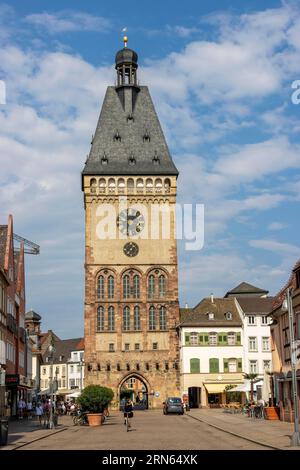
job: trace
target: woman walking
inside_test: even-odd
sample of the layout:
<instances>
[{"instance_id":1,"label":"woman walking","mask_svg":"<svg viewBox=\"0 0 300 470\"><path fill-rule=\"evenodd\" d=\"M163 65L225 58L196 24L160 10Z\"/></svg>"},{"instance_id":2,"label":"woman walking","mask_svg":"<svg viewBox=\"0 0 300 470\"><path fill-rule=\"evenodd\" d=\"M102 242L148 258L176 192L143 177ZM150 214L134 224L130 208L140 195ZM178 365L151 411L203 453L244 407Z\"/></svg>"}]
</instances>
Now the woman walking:
<instances>
[{"instance_id":1,"label":"woman walking","mask_svg":"<svg viewBox=\"0 0 300 470\"><path fill-rule=\"evenodd\" d=\"M36 407L36 416L38 417L40 426L42 425L43 409L42 405L40 404L42 403L38 403L38 405Z\"/></svg>"}]
</instances>

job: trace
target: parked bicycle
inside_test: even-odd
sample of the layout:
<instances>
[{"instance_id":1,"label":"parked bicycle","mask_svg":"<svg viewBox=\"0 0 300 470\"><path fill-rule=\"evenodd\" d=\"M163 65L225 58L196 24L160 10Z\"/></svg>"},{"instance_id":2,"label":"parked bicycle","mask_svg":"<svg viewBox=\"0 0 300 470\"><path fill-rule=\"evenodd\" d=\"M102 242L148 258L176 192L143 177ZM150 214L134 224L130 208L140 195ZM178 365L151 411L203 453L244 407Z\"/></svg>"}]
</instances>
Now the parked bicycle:
<instances>
[{"instance_id":1,"label":"parked bicycle","mask_svg":"<svg viewBox=\"0 0 300 470\"><path fill-rule=\"evenodd\" d=\"M87 415L85 412L79 412L73 416L73 424L76 425L83 425L88 424L88 420Z\"/></svg>"}]
</instances>

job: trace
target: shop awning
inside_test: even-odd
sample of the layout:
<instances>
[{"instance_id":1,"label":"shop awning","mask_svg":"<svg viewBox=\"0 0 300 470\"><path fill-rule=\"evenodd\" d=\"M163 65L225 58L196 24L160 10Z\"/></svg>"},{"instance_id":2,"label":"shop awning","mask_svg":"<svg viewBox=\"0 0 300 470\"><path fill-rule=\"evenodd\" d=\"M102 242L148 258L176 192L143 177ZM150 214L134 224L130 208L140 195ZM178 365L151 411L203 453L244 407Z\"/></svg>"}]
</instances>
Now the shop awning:
<instances>
[{"instance_id":1,"label":"shop awning","mask_svg":"<svg viewBox=\"0 0 300 470\"><path fill-rule=\"evenodd\" d=\"M222 393L225 391L225 387L231 384L223 383L216 383L206 384L206 383L204 384L206 389L209 394L212 393Z\"/></svg>"}]
</instances>

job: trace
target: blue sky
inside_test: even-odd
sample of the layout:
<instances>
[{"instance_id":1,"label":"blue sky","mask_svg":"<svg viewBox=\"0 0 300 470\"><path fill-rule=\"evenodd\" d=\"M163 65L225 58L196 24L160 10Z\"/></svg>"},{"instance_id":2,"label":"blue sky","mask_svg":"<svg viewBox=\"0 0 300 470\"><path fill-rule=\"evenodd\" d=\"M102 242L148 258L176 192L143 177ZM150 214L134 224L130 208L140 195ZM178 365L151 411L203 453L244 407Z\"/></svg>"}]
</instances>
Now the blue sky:
<instances>
[{"instance_id":1,"label":"blue sky","mask_svg":"<svg viewBox=\"0 0 300 470\"><path fill-rule=\"evenodd\" d=\"M205 203L205 247L199 252L186 252L179 242L180 302L192 305L211 293L222 295L241 281L247 281L276 293L288 277L291 268L299 256L300 142L299 105L291 104L292 82L300 78L300 9L297 1L168 1L110 2L56 1L0 2L0 79L5 80L7 91L7 104L0 106L0 221L5 224L9 213L14 213L15 232L42 245L40 257L27 256L27 308L33 308L43 316L43 329L52 328L63 338L81 335L83 331L83 290L84 216L80 177L107 85L114 83L115 77L113 65L115 52L121 47L121 28L128 27L129 45L139 53L139 81L149 86L173 157L179 169L179 201Z\"/></svg>"}]
</instances>

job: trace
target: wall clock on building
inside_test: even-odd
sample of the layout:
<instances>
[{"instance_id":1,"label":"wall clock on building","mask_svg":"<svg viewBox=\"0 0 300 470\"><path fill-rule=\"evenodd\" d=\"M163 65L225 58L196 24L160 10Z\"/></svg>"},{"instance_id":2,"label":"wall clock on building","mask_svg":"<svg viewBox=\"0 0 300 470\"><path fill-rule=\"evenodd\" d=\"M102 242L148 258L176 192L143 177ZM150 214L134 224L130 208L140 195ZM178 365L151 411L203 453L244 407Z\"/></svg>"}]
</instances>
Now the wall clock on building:
<instances>
[{"instance_id":1,"label":"wall clock on building","mask_svg":"<svg viewBox=\"0 0 300 470\"><path fill-rule=\"evenodd\" d=\"M143 229L145 225L145 220L141 212L133 208L129 208L129 209L121 211L117 218L117 225L119 228L120 232L129 236L134 236L139 234Z\"/></svg>"},{"instance_id":2,"label":"wall clock on building","mask_svg":"<svg viewBox=\"0 0 300 470\"><path fill-rule=\"evenodd\" d=\"M129 242L124 245L123 250L124 254L129 257L133 257L137 255L139 251L139 248L137 244L133 242Z\"/></svg>"}]
</instances>

